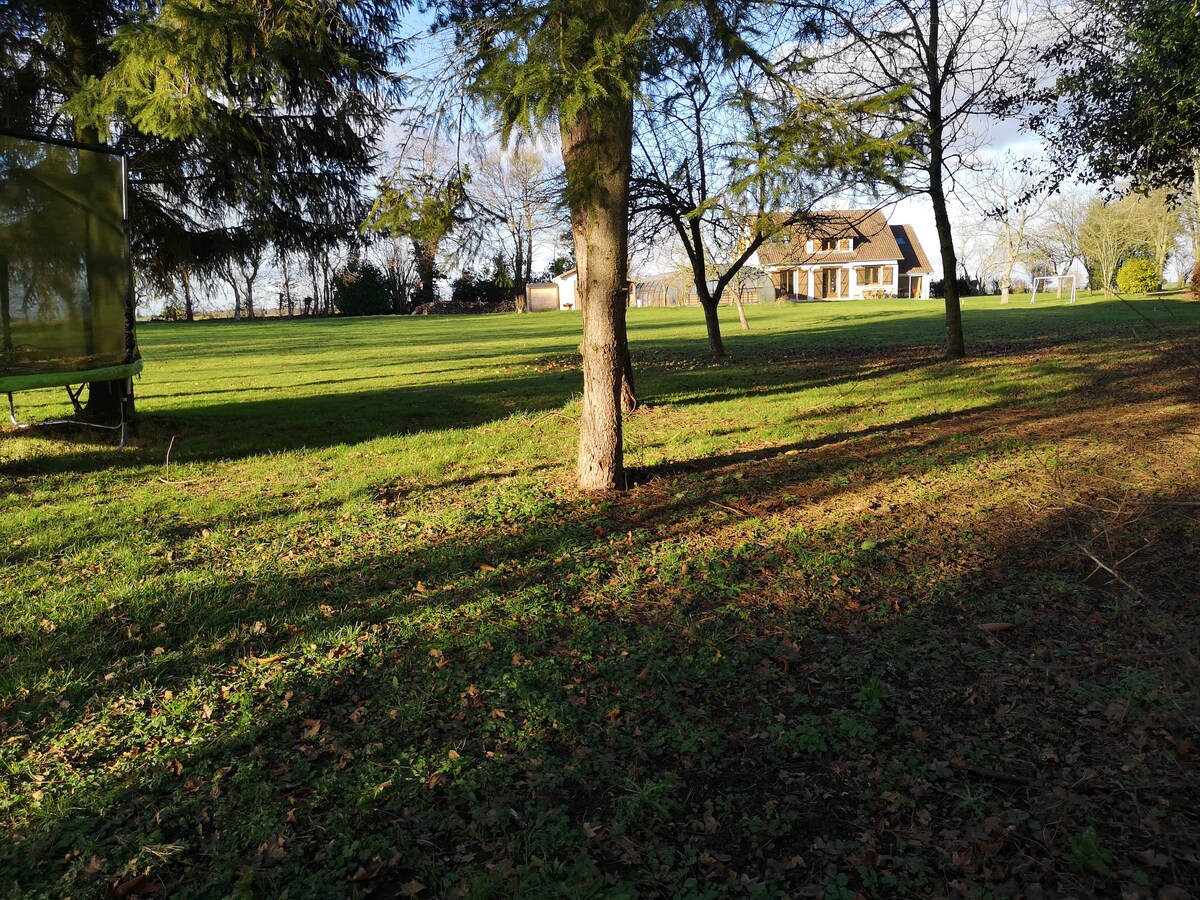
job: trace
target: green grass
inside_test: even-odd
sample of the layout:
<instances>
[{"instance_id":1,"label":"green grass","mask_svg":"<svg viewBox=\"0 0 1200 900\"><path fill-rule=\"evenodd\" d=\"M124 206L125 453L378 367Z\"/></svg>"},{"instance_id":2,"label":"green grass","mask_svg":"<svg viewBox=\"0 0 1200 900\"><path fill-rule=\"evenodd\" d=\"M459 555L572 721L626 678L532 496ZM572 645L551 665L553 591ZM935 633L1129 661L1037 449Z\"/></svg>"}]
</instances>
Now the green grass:
<instances>
[{"instance_id":1,"label":"green grass","mask_svg":"<svg viewBox=\"0 0 1200 900\"><path fill-rule=\"evenodd\" d=\"M1074 305L967 300L964 318L974 357L959 364L939 359L940 301L749 307L750 333L723 309L730 361L708 360L698 310L631 310L629 327L644 408L625 424L632 490L618 497L581 496L571 484L580 388L575 314L141 326L140 431L123 453L93 434L9 431L0 444L0 830L0 895L93 896L154 888L174 896L675 897L1012 896L1037 883L1047 896L1148 896L1200 886L1196 864L1175 851L1197 838L1199 784L1190 755L1197 715L1196 526L1198 305L1168 300L1112 302L1089 296ZM19 395L20 412L35 419L64 412L57 392Z\"/></svg>"}]
</instances>

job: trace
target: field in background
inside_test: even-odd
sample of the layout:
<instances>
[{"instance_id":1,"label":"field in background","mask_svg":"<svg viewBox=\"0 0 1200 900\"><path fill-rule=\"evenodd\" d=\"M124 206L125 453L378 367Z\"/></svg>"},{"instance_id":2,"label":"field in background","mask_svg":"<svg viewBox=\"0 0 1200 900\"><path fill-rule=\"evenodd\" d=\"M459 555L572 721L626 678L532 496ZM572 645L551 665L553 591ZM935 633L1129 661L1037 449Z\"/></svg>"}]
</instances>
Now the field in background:
<instances>
[{"instance_id":1,"label":"field in background","mask_svg":"<svg viewBox=\"0 0 1200 900\"><path fill-rule=\"evenodd\" d=\"M571 487L579 386L575 314L142 326L141 431L122 454L91 434L7 432L0 441L0 576L5 603L0 632L0 892L26 896L162 890L174 896L792 896L1189 896L1200 890L1200 782L1192 756L1200 713L1198 305L1170 301L1009 303L981 297L964 304L970 361L940 361L941 301L749 306L750 333L723 309L730 361L707 359L699 310L630 310L631 338L644 408L626 422L632 490L617 498L582 497ZM54 391L17 397L31 419L64 411Z\"/></svg>"}]
</instances>

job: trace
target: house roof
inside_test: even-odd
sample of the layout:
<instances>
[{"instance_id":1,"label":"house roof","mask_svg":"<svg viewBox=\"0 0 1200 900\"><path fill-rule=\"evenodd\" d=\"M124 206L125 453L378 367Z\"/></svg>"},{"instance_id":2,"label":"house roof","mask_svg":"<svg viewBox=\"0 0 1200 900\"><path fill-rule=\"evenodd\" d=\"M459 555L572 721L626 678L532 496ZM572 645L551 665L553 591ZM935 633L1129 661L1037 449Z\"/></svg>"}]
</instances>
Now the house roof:
<instances>
[{"instance_id":1,"label":"house roof","mask_svg":"<svg viewBox=\"0 0 1200 900\"><path fill-rule=\"evenodd\" d=\"M903 274L932 274L933 270L912 225L892 225L890 228L902 254L902 259L899 271Z\"/></svg>"},{"instance_id":2,"label":"house roof","mask_svg":"<svg viewBox=\"0 0 1200 900\"><path fill-rule=\"evenodd\" d=\"M761 266L768 267L825 263L834 264L884 262L898 262L901 273L925 274L932 271L912 227L905 225L890 226L879 210L835 210L813 213L813 221L792 226L765 241L758 251ZM837 239L853 237L855 248L850 251L807 251L808 239Z\"/></svg>"}]
</instances>

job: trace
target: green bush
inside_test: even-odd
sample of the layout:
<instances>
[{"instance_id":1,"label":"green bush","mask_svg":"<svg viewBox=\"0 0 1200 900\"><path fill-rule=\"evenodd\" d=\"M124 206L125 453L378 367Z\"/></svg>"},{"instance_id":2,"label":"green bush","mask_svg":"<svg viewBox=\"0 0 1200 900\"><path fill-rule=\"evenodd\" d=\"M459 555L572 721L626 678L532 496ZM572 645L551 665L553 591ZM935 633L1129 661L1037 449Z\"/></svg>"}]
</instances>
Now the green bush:
<instances>
[{"instance_id":1,"label":"green bush","mask_svg":"<svg viewBox=\"0 0 1200 900\"><path fill-rule=\"evenodd\" d=\"M1134 257L1126 261L1121 267L1117 275L1117 289L1124 294L1140 294L1159 289L1161 282L1161 275L1152 261L1141 257Z\"/></svg>"},{"instance_id":2,"label":"green bush","mask_svg":"<svg viewBox=\"0 0 1200 900\"><path fill-rule=\"evenodd\" d=\"M334 303L340 315L349 316L383 315L391 312L392 306L391 291L384 273L376 266L368 262L358 262L350 265L335 276L334 293Z\"/></svg>"}]
</instances>

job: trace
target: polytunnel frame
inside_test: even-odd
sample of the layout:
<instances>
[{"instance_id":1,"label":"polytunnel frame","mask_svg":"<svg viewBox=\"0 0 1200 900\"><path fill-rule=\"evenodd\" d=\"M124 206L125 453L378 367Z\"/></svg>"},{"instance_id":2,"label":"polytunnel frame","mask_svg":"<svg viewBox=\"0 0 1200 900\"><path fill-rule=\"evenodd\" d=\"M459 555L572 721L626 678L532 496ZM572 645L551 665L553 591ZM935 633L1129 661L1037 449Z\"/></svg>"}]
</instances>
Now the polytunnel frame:
<instances>
[{"instance_id":1,"label":"polytunnel frame","mask_svg":"<svg viewBox=\"0 0 1200 900\"><path fill-rule=\"evenodd\" d=\"M128 238L129 184L128 154L114 147L0 128L0 137L33 144L54 146L103 155L118 160L120 165L120 218L124 283L124 308L122 341L124 348L124 362L83 369L77 368L16 374L0 371L0 391L7 395L10 420L20 430L38 426L69 424L120 432L119 449L125 447L132 404L132 378L141 372L143 364L137 345L133 270ZM64 386L75 411L75 417L24 423L17 418L13 394L19 391ZM105 424L86 420L80 400L84 387L103 382L120 382L119 405L120 415L118 424ZM0 253L0 291L3 301L4 352L8 353L13 349L9 302L9 259ZM82 321L90 328L93 303L90 284L88 290L88 317ZM90 278L92 260L84 258L85 278Z\"/></svg>"}]
</instances>

